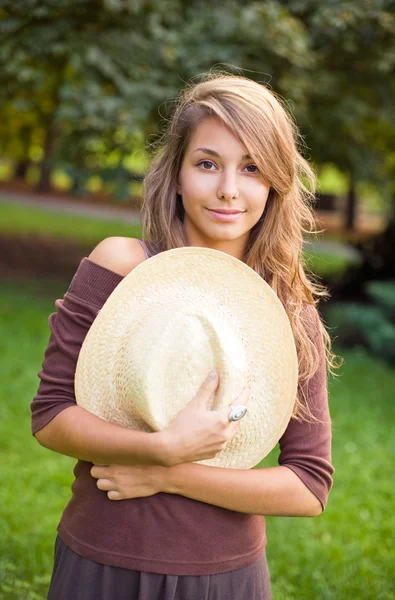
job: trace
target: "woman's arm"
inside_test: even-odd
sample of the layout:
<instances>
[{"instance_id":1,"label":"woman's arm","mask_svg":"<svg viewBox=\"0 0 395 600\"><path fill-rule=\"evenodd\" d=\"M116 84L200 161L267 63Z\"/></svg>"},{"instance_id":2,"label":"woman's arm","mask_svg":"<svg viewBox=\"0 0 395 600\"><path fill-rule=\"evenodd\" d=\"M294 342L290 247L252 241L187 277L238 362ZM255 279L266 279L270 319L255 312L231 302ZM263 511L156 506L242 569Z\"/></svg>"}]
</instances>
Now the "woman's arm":
<instances>
[{"instance_id":1,"label":"woman's arm","mask_svg":"<svg viewBox=\"0 0 395 600\"><path fill-rule=\"evenodd\" d=\"M204 381L194 398L181 410L167 427L159 432L149 433L132 430L107 422L76 405L66 407L60 412L45 426L35 433L36 437L40 444L50 449L63 454L98 464L139 465L160 465L169 466L212 458L223 449L239 427L239 422L228 422L229 407L214 411L208 409L209 402L219 383L219 377L214 378L209 377ZM238 404L245 404L249 398L247 389L233 403Z\"/></svg>"},{"instance_id":2,"label":"woman's arm","mask_svg":"<svg viewBox=\"0 0 395 600\"><path fill-rule=\"evenodd\" d=\"M34 434L36 439L42 446L62 454L97 464L123 464L170 465L175 464L164 443L160 433L148 433L135 431L105 421L76 405L65 408L60 412L45 426Z\"/></svg>"},{"instance_id":3,"label":"woman's arm","mask_svg":"<svg viewBox=\"0 0 395 600\"><path fill-rule=\"evenodd\" d=\"M322 512L322 505L318 498L313 494L293 471L284 466L248 470L221 468L189 463L168 468L158 467L126 467L115 465L108 467L94 466L91 470L91 475L98 479L97 484L98 488L107 492L110 500L120 500L152 495L161 492L179 495L234 511L253 514L280 516L298 516L313 517Z\"/></svg>"},{"instance_id":4,"label":"woman's arm","mask_svg":"<svg viewBox=\"0 0 395 600\"><path fill-rule=\"evenodd\" d=\"M280 466L269 468L247 470L218 468L192 464L174 466L170 471L165 491L180 495L235 511L252 514L280 516L296 516L315 517L323 511L320 501L304 484L295 473L286 467Z\"/></svg>"}]
</instances>

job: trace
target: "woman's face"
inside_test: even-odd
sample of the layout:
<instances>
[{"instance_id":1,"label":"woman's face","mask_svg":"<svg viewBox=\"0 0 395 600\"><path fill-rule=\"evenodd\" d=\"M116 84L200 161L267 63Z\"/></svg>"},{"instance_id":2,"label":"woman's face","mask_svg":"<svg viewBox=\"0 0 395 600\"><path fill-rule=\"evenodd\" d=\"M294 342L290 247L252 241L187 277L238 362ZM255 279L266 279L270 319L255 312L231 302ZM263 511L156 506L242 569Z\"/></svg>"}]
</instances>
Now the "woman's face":
<instances>
[{"instance_id":1,"label":"woman's face","mask_svg":"<svg viewBox=\"0 0 395 600\"><path fill-rule=\"evenodd\" d=\"M264 211L270 188L269 184L264 179L253 162L246 149L230 130L217 117L207 117L196 126L185 154L178 180L177 193L181 195L185 212L184 225L189 245L209 247L223 251L242 259L251 228L258 222ZM240 211L232 216L214 212L217 211Z\"/></svg>"}]
</instances>

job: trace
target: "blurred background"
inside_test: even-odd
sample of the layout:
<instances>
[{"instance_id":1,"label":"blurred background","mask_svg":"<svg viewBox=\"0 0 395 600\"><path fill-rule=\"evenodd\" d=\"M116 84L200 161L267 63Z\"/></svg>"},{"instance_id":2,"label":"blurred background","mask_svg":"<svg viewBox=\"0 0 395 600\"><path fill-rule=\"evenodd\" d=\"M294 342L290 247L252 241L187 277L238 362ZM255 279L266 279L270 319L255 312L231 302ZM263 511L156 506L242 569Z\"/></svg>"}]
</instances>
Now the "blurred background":
<instances>
[{"instance_id":1,"label":"blurred background","mask_svg":"<svg viewBox=\"0 0 395 600\"><path fill-rule=\"evenodd\" d=\"M395 598L394 498L395 410L395 1L386 0L344 0L226 1L219 4L203 0L1 0L0 5L0 349L2 376L0 395L0 445L2 460L2 485L0 489L0 600L37 600L45 597L50 575L56 526L70 494L73 460L42 449L30 434L30 402L37 390L38 374L49 335L47 320L56 299L63 296L80 261L100 240L111 235L140 237L141 185L150 156L149 144L154 142L179 90L193 77L218 67L266 83L283 98L298 123L305 145L304 153L317 172L319 183L315 207L321 236L305 239L305 260L314 274L329 288L332 297L319 307L344 362L338 377L329 381L330 403L333 422L333 458L336 469L335 484L325 513L315 520L268 518L268 556L275 600L308 599L386 599ZM277 450L261 466L276 463Z\"/></svg>"}]
</instances>

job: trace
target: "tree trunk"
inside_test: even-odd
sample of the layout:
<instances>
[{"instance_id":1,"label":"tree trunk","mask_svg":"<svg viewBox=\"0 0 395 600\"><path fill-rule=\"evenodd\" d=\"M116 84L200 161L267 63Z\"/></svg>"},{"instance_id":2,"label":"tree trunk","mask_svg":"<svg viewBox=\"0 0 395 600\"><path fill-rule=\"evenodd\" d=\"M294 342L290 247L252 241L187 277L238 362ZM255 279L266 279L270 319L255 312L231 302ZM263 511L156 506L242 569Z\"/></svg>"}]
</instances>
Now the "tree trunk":
<instances>
[{"instance_id":1,"label":"tree trunk","mask_svg":"<svg viewBox=\"0 0 395 600\"><path fill-rule=\"evenodd\" d=\"M23 126L19 133L19 139L23 146L23 152L21 157L18 161L15 168L14 177L17 179L24 181L29 167L31 163L29 156L30 146L31 146L32 130L29 126Z\"/></svg>"},{"instance_id":2,"label":"tree trunk","mask_svg":"<svg viewBox=\"0 0 395 600\"><path fill-rule=\"evenodd\" d=\"M356 190L354 175L350 172L350 179L348 192L347 197L346 209L345 214L345 226L346 230L350 231L354 231L355 228L356 212L357 205Z\"/></svg>"},{"instance_id":3,"label":"tree trunk","mask_svg":"<svg viewBox=\"0 0 395 600\"><path fill-rule=\"evenodd\" d=\"M59 63L53 83L52 92L52 110L44 121L45 133L43 152L43 158L40 165L40 175L38 183L36 187L36 191L45 193L51 191L52 158L56 140L57 128L57 112L61 102L60 95L61 88L65 77L67 62L65 59Z\"/></svg>"},{"instance_id":4,"label":"tree trunk","mask_svg":"<svg viewBox=\"0 0 395 600\"><path fill-rule=\"evenodd\" d=\"M22 180L24 181L26 177L27 171L30 165L30 161L27 159L23 160L20 160L16 165L14 176L17 179Z\"/></svg>"},{"instance_id":5,"label":"tree trunk","mask_svg":"<svg viewBox=\"0 0 395 600\"><path fill-rule=\"evenodd\" d=\"M47 127L45 137L43 151L43 158L40 165L40 176L36 188L36 192L43 193L50 192L52 187L51 184L52 164L51 164L54 145L55 138L54 115L53 115Z\"/></svg>"}]
</instances>

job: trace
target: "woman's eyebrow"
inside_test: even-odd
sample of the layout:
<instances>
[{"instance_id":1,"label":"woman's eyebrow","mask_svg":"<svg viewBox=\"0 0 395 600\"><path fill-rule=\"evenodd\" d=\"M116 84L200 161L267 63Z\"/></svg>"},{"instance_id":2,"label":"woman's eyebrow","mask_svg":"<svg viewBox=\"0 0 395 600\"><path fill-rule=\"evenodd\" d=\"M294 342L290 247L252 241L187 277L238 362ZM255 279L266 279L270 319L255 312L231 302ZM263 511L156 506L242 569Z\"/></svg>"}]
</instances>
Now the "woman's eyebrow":
<instances>
[{"instance_id":1,"label":"woman's eyebrow","mask_svg":"<svg viewBox=\"0 0 395 600\"><path fill-rule=\"evenodd\" d=\"M198 148L192 152L194 153L199 151L205 154L212 155L210 156L220 157L219 153L214 150L207 148ZM251 160L251 156L247 154L243 156L242 155L242 160Z\"/></svg>"}]
</instances>

